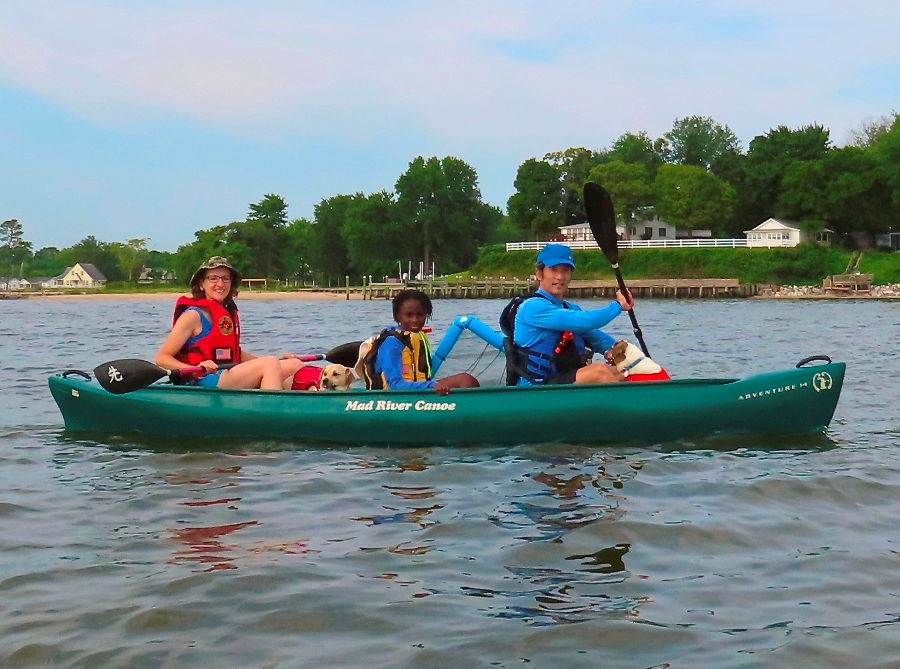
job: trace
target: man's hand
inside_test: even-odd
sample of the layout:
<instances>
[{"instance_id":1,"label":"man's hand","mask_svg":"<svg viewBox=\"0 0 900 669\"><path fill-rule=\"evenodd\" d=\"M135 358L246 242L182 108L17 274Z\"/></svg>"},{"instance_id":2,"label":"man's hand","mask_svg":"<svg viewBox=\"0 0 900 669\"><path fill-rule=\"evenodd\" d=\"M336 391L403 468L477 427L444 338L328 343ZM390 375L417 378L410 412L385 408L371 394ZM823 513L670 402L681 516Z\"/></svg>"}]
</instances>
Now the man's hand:
<instances>
[{"instance_id":1,"label":"man's hand","mask_svg":"<svg viewBox=\"0 0 900 669\"><path fill-rule=\"evenodd\" d=\"M621 291L617 289L616 294L616 300L619 304L623 311L632 311L634 304L634 300L632 295L630 291L626 291L627 297L622 295Z\"/></svg>"}]
</instances>

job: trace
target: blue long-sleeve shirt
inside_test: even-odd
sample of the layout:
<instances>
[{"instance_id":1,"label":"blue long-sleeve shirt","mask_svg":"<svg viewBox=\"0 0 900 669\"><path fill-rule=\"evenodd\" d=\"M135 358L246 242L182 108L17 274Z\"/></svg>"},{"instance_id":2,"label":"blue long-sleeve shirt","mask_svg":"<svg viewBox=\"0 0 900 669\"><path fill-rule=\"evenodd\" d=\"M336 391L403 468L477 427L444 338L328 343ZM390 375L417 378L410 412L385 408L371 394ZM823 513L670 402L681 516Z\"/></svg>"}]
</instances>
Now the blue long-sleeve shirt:
<instances>
[{"instance_id":1,"label":"blue long-sleeve shirt","mask_svg":"<svg viewBox=\"0 0 900 669\"><path fill-rule=\"evenodd\" d=\"M396 390L434 389L436 380L418 381L409 381L403 378L402 371L402 355L405 347L396 337L390 336L381 343L376 354L374 369L376 373L381 373L385 376L386 388Z\"/></svg>"},{"instance_id":2,"label":"blue long-sleeve shirt","mask_svg":"<svg viewBox=\"0 0 900 669\"><path fill-rule=\"evenodd\" d=\"M623 311L617 301L603 308L584 310L576 304L568 302L568 309L563 306L563 302L541 289L537 292L547 299L527 299L519 306L516 316L514 334L514 342L520 346L532 348L548 340L557 341L561 332L566 330L580 333L595 352L604 353L615 343L616 339L599 329L610 322Z\"/></svg>"}]
</instances>

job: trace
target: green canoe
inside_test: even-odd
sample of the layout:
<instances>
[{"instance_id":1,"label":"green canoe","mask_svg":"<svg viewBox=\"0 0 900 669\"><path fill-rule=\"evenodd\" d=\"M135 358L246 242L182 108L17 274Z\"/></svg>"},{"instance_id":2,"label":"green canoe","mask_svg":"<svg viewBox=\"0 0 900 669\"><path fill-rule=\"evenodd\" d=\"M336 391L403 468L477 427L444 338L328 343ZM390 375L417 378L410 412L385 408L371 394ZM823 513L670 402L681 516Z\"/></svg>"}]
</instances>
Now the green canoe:
<instances>
[{"instance_id":1,"label":"green canoe","mask_svg":"<svg viewBox=\"0 0 900 669\"><path fill-rule=\"evenodd\" d=\"M212 389L159 383L125 394L110 394L88 375L65 373L49 377L50 390L61 411L67 430L123 434L134 433L196 438L273 438L313 444L394 445L518 444L552 442L666 441L712 434L780 434L822 431L829 425L839 398L846 364L830 361L736 379L708 379L598 385L533 387L488 387L455 390L443 398L430 391L396 391L286 392Z\"/></svg>"}]
</instances>

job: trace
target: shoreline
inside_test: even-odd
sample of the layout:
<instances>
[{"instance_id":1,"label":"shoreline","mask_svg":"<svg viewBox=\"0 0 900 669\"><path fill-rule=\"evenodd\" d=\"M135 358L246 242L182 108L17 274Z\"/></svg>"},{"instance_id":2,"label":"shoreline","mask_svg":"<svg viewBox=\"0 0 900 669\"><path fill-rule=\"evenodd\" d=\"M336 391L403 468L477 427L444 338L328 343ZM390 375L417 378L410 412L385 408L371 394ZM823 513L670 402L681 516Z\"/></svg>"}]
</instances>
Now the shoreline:
<instances>
[{"instance_id":1,"label":"shoreline","mask_svg":"<svg viewBox=\"0 0 900 669\"><path fill-rule=\"evenodd\" d=\"M98 300L123 300L154 299L174 301L181 295L187 295L185 291L142 293L135 292L117 293L27 293L11 292L0 293L0 300L5 299ZM312 291L303 292L295 291L241 291L237 297L237 301L256 300L342 300L347 301L347 295L343 293ZM350 300L361 300L363 295L351 293Z\"/></svg>"},{"instance_id":2,"label":"shoreline","mask_svg":"<svg viewBox=\"0 0 900 669\"><path fill-rule=\"evenodd\" d=\"M819 286L781 286L764 288L759 293L736 299L762 300L893 300L900 299L900 284L872 286L871 291L855 293L850 292L842 293L827 292ZM5 291L0 293L0 301L22 299L75 300L164 300L173 301L186 293L182 291L172 291L145 293L134 292L112 293L99 292L95 293L62 293ZM246 290L239 293L237 300L262 300L365 301L363 293L351 291L349 297L345 292L325 291L256 291ZM699 297L700 299L730 299L722 296ZM649 299L697 299L699 298L664 298L646 298Z\"/></svg>"}]
</instances>

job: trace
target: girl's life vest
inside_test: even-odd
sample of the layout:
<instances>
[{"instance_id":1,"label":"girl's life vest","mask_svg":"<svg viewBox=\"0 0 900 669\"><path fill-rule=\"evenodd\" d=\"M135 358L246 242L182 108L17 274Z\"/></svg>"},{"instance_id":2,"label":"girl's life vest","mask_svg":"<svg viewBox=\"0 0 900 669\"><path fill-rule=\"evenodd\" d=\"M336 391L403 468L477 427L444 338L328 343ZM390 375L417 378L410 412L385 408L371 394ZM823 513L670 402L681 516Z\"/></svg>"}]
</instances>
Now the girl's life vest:
<instances>
[{"instance_id":1,"label":"girl's life vest","mask_svg":"<svg viewBox=\"0 0 900 669\"><path fill-rule=\"evenodd\" d=\"M212 321L207 323L205 314L201 315L202 330L200 334L189 339L174 357L187 365L196 365L206 360L211 360L219 364L241 362L240 347L240 325L236 306L231 312L218 302L205 298L197 299L181 295L176 302L173 318L173 325L182 314L190 307L202 307L209 311Z\"/></svg>"},{"instance_id":2,"label":"girl's life vest","mask_svg":"<svg viewBox=\"0 0 900 669\"><path fill-rule=\"evenodd\" d=\"M519 379L523 378L533 384L541 384L560 374L584 367L593 356L593 352L587 345L581 334L568 331L562 331L556 341L551 339L541 343L534 347L525 347L515 344L514 337L515 318L519 307L524 300L536 297L547 298L539 293L534 293L513 298L503 310L500 317L500 326L504 336L504 349L506 353L506 385L511 386L518 385ZM564 309L569 307L563 302Z\"/></svg>"},{"instance_id":3,"label":"girl's life vest","mask_svg":"<svg viewBox=\"0 0 900 669\"><path fill-rule=\"evenodd\" d=\"M411 332L392 329L386 329L376 338L364 359L363 374L367 389L379 390L387 388L387 382L383 374L375 371L375 364L378 350L386 339L390 337L395 337L403 344L401 364L402 379L409 381L427 381L431 379L431 347L424 332Z\"/></svg>"}]
</instances>

